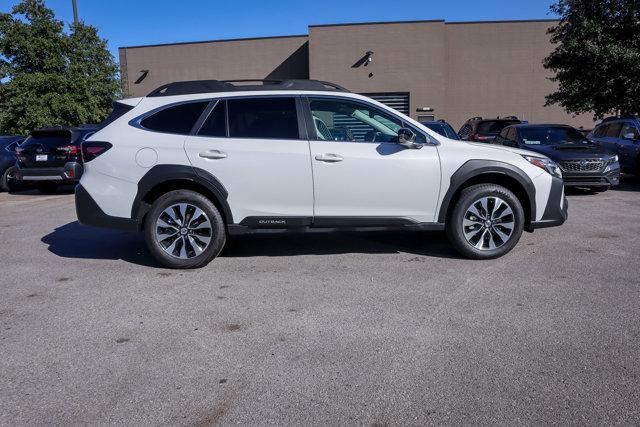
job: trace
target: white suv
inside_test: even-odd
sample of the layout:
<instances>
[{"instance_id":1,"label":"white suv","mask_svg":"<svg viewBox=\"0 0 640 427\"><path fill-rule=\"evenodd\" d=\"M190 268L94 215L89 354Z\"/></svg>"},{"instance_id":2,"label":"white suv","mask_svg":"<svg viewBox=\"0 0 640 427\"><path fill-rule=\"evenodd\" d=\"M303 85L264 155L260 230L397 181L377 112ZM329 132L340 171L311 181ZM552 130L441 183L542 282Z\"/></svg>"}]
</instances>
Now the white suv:
<instances>
[{"instance_id":1,"label":"white suv","mask_svg":"<svg viewBox=\"0 0 640 427\"><path fill-rule=\"evenodd\" d=\"M446 230L452 243L461 254L474 259L496 258L512 250L524 230L563 224L568 214L560 170L550 159L525 150L446 139L408 117L380 103L324 81L292 80L251 85L217 81L176 82L160 87L146 97L118 101L105 125L82 145L85 170L76 192L76 212L82 224L144 231L150 252L164 265L173 268L203 267L220 253L228 235L270 229L403 228L417 230Z\"/></svg>"}]
</instances>

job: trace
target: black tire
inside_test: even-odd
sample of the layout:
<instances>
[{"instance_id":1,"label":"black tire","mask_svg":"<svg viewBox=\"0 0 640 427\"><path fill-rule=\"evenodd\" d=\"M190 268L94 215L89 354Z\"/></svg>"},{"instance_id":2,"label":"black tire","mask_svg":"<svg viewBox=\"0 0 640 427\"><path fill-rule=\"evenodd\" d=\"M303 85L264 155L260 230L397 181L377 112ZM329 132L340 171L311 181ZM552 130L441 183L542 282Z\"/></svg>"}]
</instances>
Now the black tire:
<instances>
[{"instance_id":1,"label":"black tire","mask_svg":"<svg viewBox=\"0 0 640 427\"><path fill-rule=\"evenodd\" d=\"M219 211L211 201L199 193L187 190L176 190L165 194L155 201L145 220L145 238L148 249L157 261L167 267L177 269L189 269L203 267L213 260L222 250L226 241L225 223ZM185 204L185 214L180 213L181 207L177 211L170 209L175 217L168 217L165 210L179 204ZM192 227L207 226L210 232L205 234L205 229L191 227L194 222L199 222ZM159 218L170 227L158 227ZM199 209L205 214L196 216L195 208ZM167 239L160 240L160 236L170 235ZM158 231L165 231L168 233L159 236ZM187 226L183 226L186 219ZM198 254L197 250L202 252Z\"/></svg>"},{"instance_id":2,"label":"black tire","mask_svg":"<svg viewBox=\"0 0 640 427\"><path fill-rule=\"evenodd\" d=\"M16 181L15 176L16 169L15 166L11 166L5 170L0 177L0 190L7 192L14 191L19 188L18 182Z\"/></svg>"},{"instance_id":3,"label":"black tire","mask_svg":"<svg viewBox=\"0 0 640 427\"><path fill-rule=\"evenodd\" d=\"M52 194L57 192L58 190L58 184L51 182L42 182L38 184L37 183L37 187L38 191L44 194Z\"/></svg>"},{"instance_id":4,"label":"black tire","mask_svg":"<svg viewBox=\"0 0 640 427\"><path fill-rule=\"evenodd\" d=\"M492 259L505 255L518 243L524 227L525 215L519 199L507 188L494 184L480 184L466 188L462 192L446 222L446 231L450 241L459 253L466 257L473 259ZM471 207L484 198L489 198L487 211L496 216L496 220L487 228L484 221L470 213ZM501 239L500 234L506 235L509 230L506 226L513 223L510 233L506 239ZM470 224L473 219L473 225L468 227L462 225L466 215ZM472 237L470 242L465 236L465 229ZM476 237L481 248L474 246L473 242ZM508 209L497 203L498 199L507 205ZM499 219L499 215L509 213L509 208L511 213ZM491 248L492 244L496 248Z\"/></svg>"}]
</instances>

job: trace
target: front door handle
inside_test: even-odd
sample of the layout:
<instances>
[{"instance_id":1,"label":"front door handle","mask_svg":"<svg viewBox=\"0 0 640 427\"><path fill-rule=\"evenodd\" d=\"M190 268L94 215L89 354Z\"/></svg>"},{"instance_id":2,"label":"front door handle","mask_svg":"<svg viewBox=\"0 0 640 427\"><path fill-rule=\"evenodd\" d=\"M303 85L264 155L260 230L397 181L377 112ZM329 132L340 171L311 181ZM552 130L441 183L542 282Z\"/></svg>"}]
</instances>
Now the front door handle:
<instances>
[{"instance_id":1,"label":"front door handle","mask_svg":"<svg viewBox=\"0 0 640 427\"><path fill-rule=\"evenodd\" d=\"M199 157L209 159L222 159L227 158L227 154L219 150L209 150L207 151L201 152L199 153Z\"/></svg>"},{"instance_id":2,"label":"front door handle","mask_svg":"<svg viewBox=\"0 0 640 427\"><path fill-rule=\"evenodd\" d=\"M343 157L340 156L336 154L330 153L324 153L326 154L318 155L314 158L318 161L333 163L343 161Z\"/></svg>"}]
</instances>

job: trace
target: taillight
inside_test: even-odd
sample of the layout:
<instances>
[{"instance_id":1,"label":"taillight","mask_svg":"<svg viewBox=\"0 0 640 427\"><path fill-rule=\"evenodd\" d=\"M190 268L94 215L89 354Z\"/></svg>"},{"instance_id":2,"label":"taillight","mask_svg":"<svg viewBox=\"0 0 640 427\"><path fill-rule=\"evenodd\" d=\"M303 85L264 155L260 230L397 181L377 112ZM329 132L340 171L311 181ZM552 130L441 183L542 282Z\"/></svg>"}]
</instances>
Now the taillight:
<instances>
[{"instance_id":1,"label":"taillight","mask_svg":"<svg viewBox=\"0 0 640 427\"><path fill-rule=\"evenodd\" d=\"M486 141L488 140L492 138L490 137L477 134L474 134L472 137L473 140L480 141Z\"/></svg>"},{"instance_id":2,"label":"taillight","mask_svg":"<svg viewBox=\"0 0 640 427\"><path fill-rule=\"evenodd\" d=\"M74 156L78 154L78 150L77 146L73 145L69 145L71 146L66 146L60 147L57 149L67 154L68 155L74 155Z\"/></svg>"},{"instance_id":3,"label":"taillight","mask_svg":"<svg viewBox=\"0 0 640 427\"><path fill-rule=\"evenodd\" d=\"M113 146L110 143L101 141L84 141L81 145L83 161L86 163L94 159L109 150Z\"/></svg>"}]
</instances>

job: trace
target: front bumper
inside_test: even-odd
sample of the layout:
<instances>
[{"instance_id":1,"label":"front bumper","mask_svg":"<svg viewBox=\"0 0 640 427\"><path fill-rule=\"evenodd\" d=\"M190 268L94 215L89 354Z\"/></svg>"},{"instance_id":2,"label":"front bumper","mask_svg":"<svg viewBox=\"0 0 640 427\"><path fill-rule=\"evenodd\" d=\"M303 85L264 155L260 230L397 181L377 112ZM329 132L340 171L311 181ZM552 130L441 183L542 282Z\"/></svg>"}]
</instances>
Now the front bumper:
<instances>
[{"instance_id":1,"label":"front bumper","mask_svg":"<svg viewBox=\"0 0 640 427\"><path fill-rule=\"evenodd\" d=\"M564 184L562 179L553 177L550 193L544 213L542 217L539 221L531 221L528 231L533 231L534 229L552 227L561 225L568 219L568 202L564 194Z\"/></svg>"},{"instance_id":2,"label":"front bumper","mask_svg":"<svg viewBox=\"0 0 640 427\"><path fill-rule=\"evenodd\" d=\"M605 173L591 174L579 173L571 174L563 172L564 185L567 187L610 187L618 185L620 181L620 169Z\"/></svg>"},{"instance_id":3,"label":"front bumper","mask_svg":"<svg viewBox=\"0 0 640 427\"><path fill-rule=\"evenodd\" d=\"M77 162L68 162L63 167L45 168L20 168L19 163L16 172L16 177L18 180L29 181L46 181L64 183L78 182L83 172L83 168L81 164Z\"/></svg>"},{"instance_id":4,"label":"front bumper","mask_svg":"<svg viewBox=\"0 0 640 427\"><path fill-rule=\"evenodd\" d=\"M98 205L84 187L79 183L75 189L75 198L76 212L79 222L84 225L103 228L107 228L134 231L138 231L140 228L137 222L128 218L115 217L107 215Z\"/></svg>"}]
</instances>

